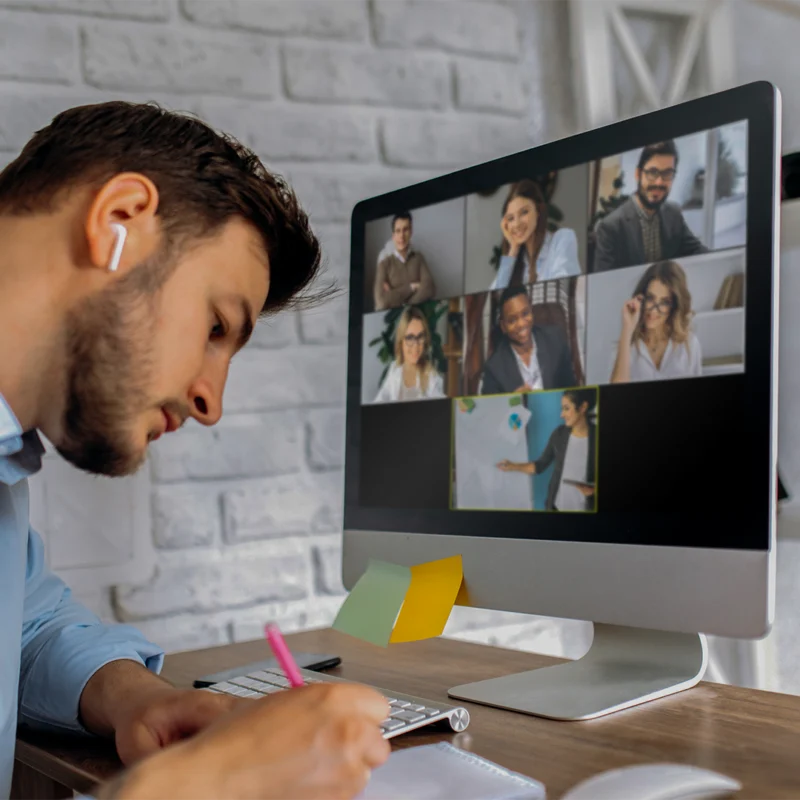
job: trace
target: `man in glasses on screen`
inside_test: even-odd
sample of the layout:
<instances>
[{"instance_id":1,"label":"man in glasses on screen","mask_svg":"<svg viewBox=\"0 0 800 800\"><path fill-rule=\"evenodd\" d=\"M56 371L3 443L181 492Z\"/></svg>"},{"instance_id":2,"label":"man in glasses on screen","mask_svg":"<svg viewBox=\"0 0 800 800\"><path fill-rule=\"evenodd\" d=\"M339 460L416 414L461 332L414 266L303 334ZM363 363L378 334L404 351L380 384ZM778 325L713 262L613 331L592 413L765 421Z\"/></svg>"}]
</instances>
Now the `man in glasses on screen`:
<instances>
[{"instance_id":1,"label":"man in glasses on screen","mask_svg":"<svg viewBox=\"0 0 800 800\"><path fill-rule=\"evenodd\" d=\"M642 150L636 171L637 190L627 201L598 224L595 232L596 245L592 272L597 272L679 258L707 252L708 248L690 230L678 205L667 202L678 167L679 156L674 142L669 140L647 146Z\"/></svg>"}]
</instances>

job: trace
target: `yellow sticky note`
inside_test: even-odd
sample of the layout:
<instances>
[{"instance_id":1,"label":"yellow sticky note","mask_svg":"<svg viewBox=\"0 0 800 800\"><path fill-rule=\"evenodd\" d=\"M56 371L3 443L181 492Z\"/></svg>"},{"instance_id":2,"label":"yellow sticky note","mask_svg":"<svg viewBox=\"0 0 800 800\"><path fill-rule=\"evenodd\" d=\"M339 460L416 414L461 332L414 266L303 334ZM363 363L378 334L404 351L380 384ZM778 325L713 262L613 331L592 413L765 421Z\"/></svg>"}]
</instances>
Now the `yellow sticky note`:
<instances>
[{"instance_id":1,"label":"yellow sticky note","mask_svg":"<svg viewBox=\"0 0 800 800\"><path fill-rule=\"evenodd\" d=\"M402 607L395 623L390 642L407 642L436 637L442 634L462 584L463 576L462 557L459 555L410 567L411 579Z\"/></svg>"}]
</instances>

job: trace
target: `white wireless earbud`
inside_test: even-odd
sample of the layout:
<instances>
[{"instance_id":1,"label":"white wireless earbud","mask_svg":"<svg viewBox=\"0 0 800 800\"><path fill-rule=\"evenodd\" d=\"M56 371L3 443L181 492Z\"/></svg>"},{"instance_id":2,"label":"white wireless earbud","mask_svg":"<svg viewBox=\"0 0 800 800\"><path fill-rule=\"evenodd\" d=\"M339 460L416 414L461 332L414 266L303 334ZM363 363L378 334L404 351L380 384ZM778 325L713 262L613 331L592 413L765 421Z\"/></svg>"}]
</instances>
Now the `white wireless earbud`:
<instances>
[{"instance_id":1,"label":"white wireless earbud","mask_svg":"<svg viewBox=\"0 0 800 800\"><path fill-rule=\"evenodd\" d=\"M122 252L127 236L127 229L122 225L118 223L112 223L111 226L116 232L116 238L113 251L107 267L108 271L113 272L117 270Z\"/></svg>"}]
</instances>

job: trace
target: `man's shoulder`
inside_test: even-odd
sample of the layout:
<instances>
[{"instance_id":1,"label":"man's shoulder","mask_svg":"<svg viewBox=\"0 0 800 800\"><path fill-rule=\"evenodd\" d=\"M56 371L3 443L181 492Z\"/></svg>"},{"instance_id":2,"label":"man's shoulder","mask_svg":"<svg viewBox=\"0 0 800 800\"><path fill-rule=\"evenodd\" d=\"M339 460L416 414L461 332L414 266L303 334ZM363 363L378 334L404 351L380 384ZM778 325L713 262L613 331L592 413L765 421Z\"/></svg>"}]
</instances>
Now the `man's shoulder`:
<instances>
[{"instance_id":1,"label":"man's shoulder","mask_svg":"<svg viewBox=\"0 0 800 800\"><path fill-rule=\"evenodd\" d=\"M663 217L671 221L674 220L678 220L683 218L683 211L678 203L667 201L661 207L660 212Z\"/></svg>"},{"instance_id":2,"label":"man's shoulder","mask_svg":"<svg viewBox=\"0 0 800 800\"><path fill-rule=\"evenodd\" d=\"M597 228L616 228L622 225L630 216L632 210L633 197L629 198L602 220L601 220Z\"/></svg>"},{"instance_id":3,"label":"man's shoulder","mask_svg":"<svg viewBox=\"0 0 800 800\"><path fill-rule=\"evenodd\" d=\"M540 342L544 341L562 344L566 344L566 339L562 328L556 325L543 325L541 326L535 325L533 329L534 337Z\"/></svg>"},{"instance_id":4,"label":"man's shoulder","mask_svg":"<svg viewBox=\"0 0 800 800\"><path fill-rule=\"evenodd\" d=\"M484 369L491 369L508 358L511 353L511 349L510 345L506 339L502 338L494 349L491 355L487 358Z\"/></svg>"}]
</instances>

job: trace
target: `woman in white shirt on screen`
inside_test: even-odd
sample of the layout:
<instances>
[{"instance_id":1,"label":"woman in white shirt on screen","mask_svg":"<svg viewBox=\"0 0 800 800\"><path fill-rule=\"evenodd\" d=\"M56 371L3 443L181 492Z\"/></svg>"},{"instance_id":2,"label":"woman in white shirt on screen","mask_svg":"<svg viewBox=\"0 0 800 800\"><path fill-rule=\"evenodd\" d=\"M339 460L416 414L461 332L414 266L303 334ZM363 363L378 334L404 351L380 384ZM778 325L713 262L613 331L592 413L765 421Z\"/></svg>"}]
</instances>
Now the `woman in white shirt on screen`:
<instances>
[{"instance_id":1,"label":"woman in white shirt on screen","mask_svg":"<svg viewBox=\"0 0 800 800\"><path fill-rule=\"evenodd\" d=\"M504 203L501 221L501 229L504 237L500 262L491 290L505 289L509 286L521 285L580 275L581 270L578 258L578 247L576 233L570 228L561 228L554 232L547 231L547 205L538 184L531 180L525 179L513 185Z\"/></svg>"},{"instance_id":2,"label":"woman in white shirt on screen","mask_svg":"<svg viewBox=\"0 0 800 800\"><path fill-rule=\"evenodd\" d=\"M702 355L699 341L691 329L692 307L685 272L679 264L673 261L663 261L651 265L645 272L635 288L632 298L624 303L622 313L622 328L611 378L611 383L622 383L702 376Z\"/></svg>"},{"instance_id":3,"label":"woman in white shirt on screen","mask_svg":"<svg viewBox=\"0 0 800 800\"><path fill-rule=\"evenodd\" d=\"M395 335L395 357L377 394L375 402L395 402L445 397L442 378L432 363L431 350L431 336L426 317L420 309L410 305L403 312L398 320Z\"/></svg>"}]
</instances>

